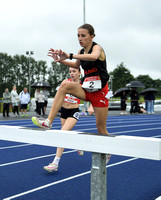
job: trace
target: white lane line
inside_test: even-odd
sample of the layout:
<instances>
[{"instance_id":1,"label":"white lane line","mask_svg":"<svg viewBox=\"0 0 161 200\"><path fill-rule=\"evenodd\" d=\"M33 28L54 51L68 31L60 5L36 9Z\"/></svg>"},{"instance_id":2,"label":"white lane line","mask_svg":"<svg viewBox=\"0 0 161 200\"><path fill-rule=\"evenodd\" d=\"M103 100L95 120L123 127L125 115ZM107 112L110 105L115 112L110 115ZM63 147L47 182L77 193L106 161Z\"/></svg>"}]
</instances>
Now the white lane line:
<instances>
[{"instance_id":1,"label":"white lane line","mask_svg":"<svg viewBox=\"0 0 161 200\"><path fill-rule=\"evenodd\" d=\"M157 125L161 123L148 123L149 122L149 120L139 121L139 123L144 122L144 124L134 124L127 125L127 123L131 123L131 122L135 123L135 122L137 123L138 121L139 120L135 121L131 121L129 120L125 122L126 123L126 127L130 127L141 126L153 125ZM117 122L111 122L107 120L107 125L107 129L117 128L121 128L123 127L124 129L125 125L115 126L113 126L109 127L108 125L112 124L116 124L125 123L123 122L125 121ZM61 124L59 123L54 123L54 125L58 124L58 126L53 126L52 130L53 129L59 129L61 128ZM84 131L87 130L96 130L96 126L95 128L81 129L79 129ZM86 124L87 126L90 125L90 126L95 125L95 122L91 121L93 122ZM78 124L75 125L76 127L80 127L85 125L83 124L79 124L79 121ZM33 126L33 124L26 124L25 127L29 127ZM156 119L158 120L154 120L154 121L158 121L160 122L160 120ZM15 126L9 125L14 128ZM150 122L152 122L152 121L151 119ZM6 126L4 125L3 125L1 126Z\"/></svg>"},{"instance_id":2,"label":"white lane line","mask_svg":"<svg viewBox=\"0 0 161 200\"><path fill-rule=\"evenodd\" d=\"M107 128L117 128L126 127L130 127L143 126L157 125L160 125L161 123L159 122L157 123L152 123L138 124L134 124L126 125L128 124L121 126L113 126L109 127L108 124L107 122Z\"/></svg>"},{"instance_id":3,"label":"white lane line","mask_svg":"<svg viewBox=\"0 0 161 200\"><path fill-rule=\"evenodd\" d=\"M161 137L161 135L156 135L158 136L153 136L154 138Z\"/></svg>"},{"instance_id":4,"label":"white lane line","mask_svg":"<svg viewBox=\"0 0 161 200\"><path fill-rule=\"evenodd\" d=\"M0 150L14 148L27 146L32 145L34 144L22 144L24 145L20 145L10 146L4 147L0 147Z\"/></svg>"},{"instance_id":5,"label":"white lane line","mask_svg":"<svg viewBox=\"0 0 161 200\"><path fill-rule=\"evenodd\" d=\"M109 125L113 124L111 125L116 124L126 124L127 127L127 124L129 123L138 123L135 125L131 124L133 125L128 125L129 126L135 126L139 125L137 126L142 125L140 126L144 125L148 125L146 124L151 125L160 124L160 120L154 120L154 121L158 121L158 123L148 123L153 121L152 120L149 120L145 122L146 121L141 121L140 119L139 123L138 122L139 121L130 121L126 122L128 121L124 122L111 122L107 121L107 125ZM75 126L75 127L84 126L86 125L84 124L81 124L77 123ZM95 125L95 122L91 123L85 124L87 125ZM111 126L114 127L121 127L119 126ZM123 127L126 125L124 125L120 126ZM144 124L140 124L143 122L144 122ZM54 128L56 128L55 125Z\"/></svg>"},{"instance_id":6,"label":"white lane line","mask_svg":"<svg viewBox=\"0 0 161 200\"><path fill-rule=\"evenodd\" d=\"M55 154L51 154L47 155L37 157L31 158L30 158L22 160L12 162L8 163L0 164L0 167L11 165L20 163L30 161L39 159L49 157L57 155ZM71 153L76 151L78 150L72 150L70 151L65 152L62 154L66 154Z\"/></svg>"},{"instance_id":7,"label":"white lane line","mask_svg":"<svg viewBox=\"0 0 161 200\"><path fill-rule=\"evenodd\" d=\"M113 120L114 119L109 119L108 118L107 123L122 123L138 122L138 120L137 119L125 118L127 119L120 118L122 119L117 119ZM26 122L19 120L15 120L17 121L3 121L2 124L0 122L0 126L1 125L7 124L6 125L9 123L11 124L9 125L14 124L14 125L17 124L29 124L25 126L28 126L33 125L31 121L32 120L24 121ZM141 122L145 122L160 121L160 119L156 118L157 119L152 118L154 119L144 118L139 118L139 123ZM77 126L79 126L79 123L82 123L87 122L87 120L84 119L80 120L79 121L76 125ZM57 120L52 124L57 125L61 124L60 123L60 119L59 121ZM92 118L88 119L88 120L89 121L95 123L95 118L90 119ZM115 121L117 120L117 122Z\"/></svg>"},{"instance_id":8,"label":"white lane line","mask_svg":"<svg viewBox=\"0 0 161 200\"><path fill-rule=\"evenodd\" d=\"M160 124L159 125L161 124L160 122L156 123L148 123L144 124L146 123L142 124L133 124L127 125L127 123L123 125L117 126L118 125L114 126L108 126L108 125L112 124L108 122L107 123L107 129L117 128L121 128L124 127L122 128L129 127L144 126L156 125ZM60 126L53 126L53 129L60 129L61 128L61 124ZM78 130L84 130L97 129L96 127L95 128L81 129ZM85 125L81 125L77 124L79 125L75 125L75 127L78 127L85 126ZM95 123L92 124L92 123L88 124L87 123L86 126L91 125L95 125ZM118 123L113 123L116 124Z\"/></svg>"},{"instance_id":9,"label":"white lane line","mask_svg":"<svg viewBox=\"0 0 161 200\"><path fill-rule=\"evenodd\" d=\"M48 187L61 183L77 178L91 173L91 171L86 171L88 172L81 173L67 178L54 182L53 182L49 184L44 185L30 190L17 194L3 199L4 200L10 200L21 196L26 195L30 193L35 192L39 190L41 190ZM116 166L129 162L139 159L137 158L133 158L129 159L122 161L106 166L108 168Z\"/></svg>"},{"instance_id":10,"label":"white lane line","mask_svg":"<svg viewBox=\"0 0 161 200\"><path fill-rule=\"evenodd\" d=\"M144 121L139 121L139 124L130 124L130 125L127 125L127 123L132 123L132 122L112 122L112 123L110 123L107 121L107 125L108 127L107 128L117 128L117 127L125 127L125 126L127 127L130 126L131 127L131 126L145 126L145 125L148 125L149 126L149 125L158 125L158 124L161 124L160 122L160 120L158 120L158 123L150 123L147 121L147 123L141 124L142 122L144 122ZM108 126L108 125L111 125L111 124L124 124L124 125L121 125L121 126ZM79 126L86 126L83 124L80 125L80 124L76 124L75 127L77 126L78 128ZM95 123L89 123L89 124L87 124L87 127L88 125L95 125ZM133 121L133 123L137 123L138 121ZM124 123L126 123L125 125ZM56 128L56 127L53 127ZM151 121L150 121L151 122Z\"/></svg>"},{"instance_id":11,"label":"white lane line","mask_svg":"<svg viewBox=\"0 0 161 200\"><path fill-rule=\"evenodd\" d=\"M161 129L161 127L156 127L158 128L152 128L144 129L134 130L124 131L109 133L111 134L115 134L113 135L123 133L138 132L145 131L153 130L157 130ZM150 137L154 137L156 136L152 136Z\"/></svg>"}]
</instances>

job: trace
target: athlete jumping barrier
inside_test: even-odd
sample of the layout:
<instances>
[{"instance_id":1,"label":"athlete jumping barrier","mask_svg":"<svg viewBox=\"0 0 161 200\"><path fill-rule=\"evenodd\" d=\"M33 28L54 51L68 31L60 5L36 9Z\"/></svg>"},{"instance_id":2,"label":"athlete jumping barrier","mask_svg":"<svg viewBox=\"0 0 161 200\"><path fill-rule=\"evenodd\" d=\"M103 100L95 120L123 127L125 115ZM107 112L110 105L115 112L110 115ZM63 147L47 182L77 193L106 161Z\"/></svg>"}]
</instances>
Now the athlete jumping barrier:
<instances>
[{"instance_id":1,"label":"athlete jumping barrier","mask_svg":"<svg viewBox=\"0 0 161 200\"><path fill-rule=\"evenodd\" d=\"M3 140L19 142L41 145L73 149L77 149L85 151L92 152L91 182L91 200L107 200L107 174L105 154L109 154L116 155L133 157L147 159L157 160L161 160L161 139L157 138L147 137L125 136L124 135L118 136L111 136L88 133L72 131L51 130L33 129L26 128L14 126L0 126L0 139Z\"/></svg>"}]
</instances>

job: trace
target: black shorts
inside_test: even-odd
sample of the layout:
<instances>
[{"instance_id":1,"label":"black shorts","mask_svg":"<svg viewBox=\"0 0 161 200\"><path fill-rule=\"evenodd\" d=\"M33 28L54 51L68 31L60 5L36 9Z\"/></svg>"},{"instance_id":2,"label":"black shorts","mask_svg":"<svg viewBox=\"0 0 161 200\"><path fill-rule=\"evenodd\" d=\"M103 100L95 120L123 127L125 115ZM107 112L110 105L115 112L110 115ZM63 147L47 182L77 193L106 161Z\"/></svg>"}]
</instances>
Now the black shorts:
<instances>
[{"instance_id":1,"label":"black shorts","mask_svg":"<svg viewBox=\"0 0 161 200\"><path fill-rule=\"evenodd\" d=\"M20 107L20 109L27 109L27 105L29 104L21 104Z\"/></svg>"},{"instance_id":2,"label":"black shorts","mask_svg":"<svg viewBox=\"0 0 161 200\"><path fill-rule=\"evenodd\" d=\"M64 119L66 119L70 117L75 118L77 121L79 118L79 108L69 109L67 109L63 107L61 107L61 111L59 112L61 112L61 116L60 117Z\"/></svg>"}]
</instances>

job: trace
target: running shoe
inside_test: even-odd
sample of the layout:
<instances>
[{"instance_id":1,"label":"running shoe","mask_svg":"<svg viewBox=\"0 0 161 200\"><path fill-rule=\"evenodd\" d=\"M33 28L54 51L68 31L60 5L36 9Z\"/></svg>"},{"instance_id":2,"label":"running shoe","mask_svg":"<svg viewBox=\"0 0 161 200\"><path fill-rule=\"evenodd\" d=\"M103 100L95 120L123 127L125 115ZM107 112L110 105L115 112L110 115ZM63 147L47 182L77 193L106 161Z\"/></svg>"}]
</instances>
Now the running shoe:
<instances>
[{"instance_id":1,"label":"running shoe","mask_svg":"<svg viewBox=\"0 0 161 200\"><path fill-rule=\"evenodd\" d=\"M51 123L50 125L50 121L47 119L45 119L41 117L32 117L32 120L33 124L34 124L39 127L46 129L51 129L52 125Z\"/></svg>"},{"instance_id":2,"label":"running shoe","mask_svg":"<svg viewBox=\"0 0 161 200\"><path fill-rule=\"evenodd\" d=\"M77 150L78 155L83 156L84 152L85 151L79 150Z\"/></svg>"},{"instance_id":3,"label":"running shoe","mask_svg":"<svg viewBox=\"0 0 161 200\"><path fill-rule=\"evenodd\" d=\"M111 154L106 154L106 165L107 165L111 157Z\"/></svg>"},{"instance_id":4,"label":"running shoe","mask_svg":"<svg viewBox=\"0 0 161 200\"><path fill-rule=\"evenodd\" d=\"M28 114L24 115L27 116L28 116Z\"/></svg>"},{"instance_id":5,"label":"running shoe","mask_svg":"<svg viewBox=\"0 0 161 200\"><path fill-rule=\"evenodd\" d=\"M45 167L43 168L49 172L57 171L58 169L58 165L54 163L51 163L47 166L43 166Z\"/></svg>"}]
</instances>

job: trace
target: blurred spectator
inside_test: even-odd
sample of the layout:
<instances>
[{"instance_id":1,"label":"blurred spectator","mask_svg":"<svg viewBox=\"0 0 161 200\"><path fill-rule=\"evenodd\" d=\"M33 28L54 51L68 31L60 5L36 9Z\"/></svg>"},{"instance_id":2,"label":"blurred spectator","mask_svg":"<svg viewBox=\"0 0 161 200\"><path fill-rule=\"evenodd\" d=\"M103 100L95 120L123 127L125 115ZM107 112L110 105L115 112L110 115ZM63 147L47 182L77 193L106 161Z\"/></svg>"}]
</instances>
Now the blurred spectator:
<instances>
[{"instance_id":1,"label":"blurred spectator","mask_svg":"<svg viewBox=\"0 0 161 200\"><path fill-rule=\"evenodd\" d=\"M147 110L148 114L154 114L154 102L155 98L154 93L150 92L148 92L147 95Z\"/></svg>"},{"instance_id":2,"label":"blurred spectator","mask_svg":"<svg viewBox=\"0 0 161 200\"><path fill-rule=\"evenodd\" d=\"M148 94L147 92L144 96L145 105L145 109L147 112L148 108Z\"/></svg>"},{"instance_id":3,"label":"blurred spectator","mask_svg":"<svg viewBox=\"0 0 161 200\"><path fill-rule=\"evenodd\" d=\"M20 101L19 96L16 89L16 86L13 86L13 90L11 92L11 97L12 107L14 115L15 115L16 112L18 117L19 115L18 106Z\"/></svg>"},{"instance_id":4,"label":"blurred spectator","mask_svg":"<svg viewBox=\"0 0 161 200\"><path fill-rule=\"evenodd\" d=\"M127 114L126 111L126 104L127 98L125 90L123 93L122 91L121 100L121 113L119 114Z\"/></svg>"},{"instance_id":5,"label":"blurred spectator","mask_svg":"<svg viewBox=\"0 0 161 200\"><path fill-rule=\"evenodd\" d=\"M138 107L137 112L140 113L147 113L147 112L143 107L143 106L138 105Z\"/></svg>"},{"instance_id":6,"label":"blurred spectator","mask_svg":"<svg viewBox=\"0 0 161 200\"><path fill-rule=\"evenodd\" d=\"M43 87L43 92L45 97L44 108L44 112L46 115L46 111L48 102L48 98L50 95L49 91L45 88L47 87Z\"/></svg>"},{"instance_id":7,"label":"blurred spectator","mask_svg":"<svg viewBox=\"0 0 161 200\"><path fill-rule=\"evenodd\" d=\"M35 94L34 94L36 101L35 99L36 107L35 111L38 115L39 111L38 104L38 99L37 101L38 97L38 96L40 92L40 88L38 88L35 90Z\"/></svg>"},{"instance_id":8,"label":"blurred spectator","mask_svg":"<svg viewBox=\"0 0 161 200\"><path fill-rule=\"evenodd\" d=\"M138 100L139 102L139 95L137 91L136 92L136 88L132 88L132 90L130 94L131 100L131 105L130 114L134 113L139 112L140 108L139 107Z\"/></svg>"},{"instance_id":9,"label":"blurred spectator","mask_svg":"<svg viewBox=\"0 0 161 200\"><path fill-rule=\"evenodd\" d=\"M3 94L3 117L5 117L5 111L7 115L7 117L11 117L9 115L9 106L11 102L11 95L8 89L9 88L6 88L4 93Z\"/></svg>"},{"instance_id":10,"label":"blurred spectator","mask_svg":"<svg viewBox=\"0 0 161 200\"><path fill-rule=\"evenodd\" d=\"M30 101L30 96L28 92L26 91L29 90L25 87L24 89L19 95L20 100L21 104L20 109L21 107L21 115L23 116L25 116L23 115L28 116L27 111L27 107Z\"/></svg>"},{"instance_id":11,"label":"blurred spectator","mask_svg":"<svg viewBox=\"0 0 161 200\"><path fill-rule=\"evenodd\" d=\"M45 115L44 108L45 100L45 96L42 90L40 92L40 89L37 89L37 92L35 92L35 96L37 103L37 112L40 116L41 114L41 109L44 116Z\"/></svg>"}]
</instances>

